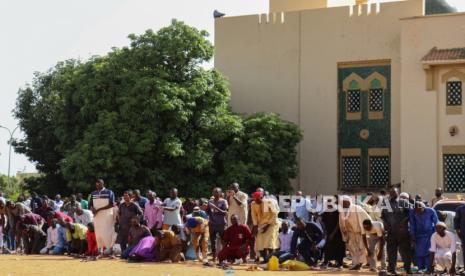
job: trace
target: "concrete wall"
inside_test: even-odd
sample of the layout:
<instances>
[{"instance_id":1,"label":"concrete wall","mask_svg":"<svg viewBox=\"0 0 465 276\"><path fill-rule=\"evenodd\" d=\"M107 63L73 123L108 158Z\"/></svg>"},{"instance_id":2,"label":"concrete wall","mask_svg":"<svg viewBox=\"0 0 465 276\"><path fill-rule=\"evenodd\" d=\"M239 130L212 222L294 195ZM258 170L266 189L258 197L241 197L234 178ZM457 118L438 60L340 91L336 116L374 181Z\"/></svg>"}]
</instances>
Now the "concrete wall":
<instances>
[{"instance_id":1,"label":"concrete wall","mask_svg":"<svg viewBox=\"0 0 465 276\"><path fill-rule=\"evenodd\" d=\"M431 197L435 187L443 186L442 171L442 145L465 145L465 134L451 138L448 134L449 125L456 124L465 131L464 117L456 115L445 115L445 88L441 81L437 81L437 91L426 91L425 81L426 75L421 62L422 57L433 47L444 48L465 47L465 14L446 15L421 17L417 18L410 18L402 20L401 48L402 59L401 98L402 102L401 111L402 162L401 173L403 184L403 189L413 193L418 193L423 195L427 198ZM447 69L441 69L436 72L436 80L444 73Z\"/></svg>"},{"instance_id":2,"label":"concrete wall","mask_svg":"<svg viewBox=\"0 0 465 276\"><path fill-rule=\"evenodd\" d=\"M267 16L249 16L224 18L216 20L215 47L216 45L215 66L229 78L231 85L233 109L238 112L251 113L262 111L270 111L280 113L284 119L298 123L304 132L304 139L300 146L300 173L299 182L304 192L329 194L337 192L337 176L338 149L337 132L337 62L392 59L392 123L392 183L400 182L400 45L401 23L399 18L423 14L423 0L413 0L405 2L383 3L377 15L375 6L371 6L371 14L367 14L368 7L364 4L360 10L347 7L343 7L274 14Z\"/></svg>"}]
</instances>

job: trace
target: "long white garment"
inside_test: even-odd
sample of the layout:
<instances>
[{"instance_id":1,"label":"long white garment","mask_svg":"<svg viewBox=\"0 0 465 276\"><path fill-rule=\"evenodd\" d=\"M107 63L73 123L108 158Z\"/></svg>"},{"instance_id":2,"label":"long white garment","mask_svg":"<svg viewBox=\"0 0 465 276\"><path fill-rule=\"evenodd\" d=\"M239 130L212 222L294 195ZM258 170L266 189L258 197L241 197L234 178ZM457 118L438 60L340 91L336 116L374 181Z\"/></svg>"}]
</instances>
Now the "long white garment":
<instances>
[{"instance_id":1,"label":"long white garment","mask_svg":"<svg viewBox=\"0 0 465 276\"><path fill-rule=\"evenodd\" d=\"M115 216L115 212L113 207L108 209L99 211L94 218L94 225L97 244L100 249L104 247L108 249L112 248L116 239L116 234L114 230ZM94 199L94 208L98 209L104 207L108 205L108 199Z\"/></svg>"},{"instance_id":2,"label":"long white garment","mask_svg":"<svg viewBox=\"0 0 465 276\"><path fill-rule=\"evenodd\" d=\"M340 212L339 219L339 223L342 236L352 257L352 261L353 265L356 265L366 263L366 251L362 235L366 235L363 225L363 221L367 219L371 219L367 212L360 206L351 203L350 207Z\"/></svg>"},{"instance_id":3,"label":"long white garment","mask_svg":"<svg viewBox=\"0 0 465 276\"><path fill-rule=\"evenodd\" d=\"M445 268L450 269L452 264L452 256L456 251L457 245L455 236L452 232L446 231L444 237L441 237L438 233L434 233L431 238L431 246L429 251L435 253L435 260L441 267Z\"/></svg>"},{"instance_id":4,"label":"long white garment","mask_svg":"<svg viewBox=\"0 0 465 276\"><path fill-rule=\"evenodd\" d=\"M248 195L242 192L243 191L238 191L235 195L235 196L241 203L241 205L238 204L235 199L231 196L229 200L228 221L228 226L232 225L231 224L230 219L233 214L237 215L239 224L247 224L248 206Z\"/></svg>"},{"instance_id":5,"label":"long white garment","mask_svg":"<svg viewBox=\"0 0 465 276\"><path fill-rule=\"evenodd\" d=\"M461 241L459 237L457 235L455 230L454 229L454 223L453 223L455 216L455 212L451 211L442 211L446 216L445 222L447 226L448 231L449 231L455 235L456 243L457 241L456 256L456 266L459 267L463 267L463 254L461 246Z\"/></svg>"}]
</instances>

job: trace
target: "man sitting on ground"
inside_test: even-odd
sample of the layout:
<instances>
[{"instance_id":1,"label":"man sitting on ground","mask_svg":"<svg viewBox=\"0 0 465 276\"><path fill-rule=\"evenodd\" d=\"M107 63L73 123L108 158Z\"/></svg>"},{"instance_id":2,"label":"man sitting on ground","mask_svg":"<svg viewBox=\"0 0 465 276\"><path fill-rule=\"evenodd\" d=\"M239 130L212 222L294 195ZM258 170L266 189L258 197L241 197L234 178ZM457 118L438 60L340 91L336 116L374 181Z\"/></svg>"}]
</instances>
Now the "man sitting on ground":
<instances>
[{"instance_id":1,"label":"man sitting on ground","mask_svg":"<svg viewBox=\"0 0 465 276\"><path fill-rule=\"evenodd\" d=\"M294 231L289 227L289 221L285 220L281 222L281 231L278 236L279 240L280 247L279 251L273 254L279 258L279 263L283 263L285 261L293 258L293 255L289 252L291 252L291 243Z\"/></svg>"},{"instance_id":2,"label":"man sitting on ground","mask_svg":"<svg viewBox=\"0 0 465 276\"><path fill-rule=\"evenodd\" d=\"M151 233L149 229L145 225L141 225L139 217L135 216L135 217L131 218L131 226L129 230L128 237L128 247L122 252L121 257L121 258L126 259L128 258L130 253L137 244L144 238L148 236L151 236Z\"/></svg>"}]
</instances>

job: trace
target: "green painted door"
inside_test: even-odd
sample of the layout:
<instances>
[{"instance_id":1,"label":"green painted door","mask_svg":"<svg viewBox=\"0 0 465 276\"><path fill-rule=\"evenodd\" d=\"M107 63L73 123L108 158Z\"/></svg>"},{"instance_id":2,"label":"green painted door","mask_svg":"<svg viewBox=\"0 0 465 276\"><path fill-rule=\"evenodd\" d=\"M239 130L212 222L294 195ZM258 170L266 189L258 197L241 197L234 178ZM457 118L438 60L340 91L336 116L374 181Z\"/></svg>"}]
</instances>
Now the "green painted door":
<instances>
[{"instance_id":1,"label":"green painted door","mask_svg":"<svg viewBox=\"0 0 465 276\"><path fill-rule=\"evenodd\" d=\"M391 69L389 64L382 64L374 66L340 67L338 71L338 125L339 163L339 188L343 190L374 189L388 186L390 182L390 159L391 133L390 127L391 87Z\"/></svg>"}]
</instances>

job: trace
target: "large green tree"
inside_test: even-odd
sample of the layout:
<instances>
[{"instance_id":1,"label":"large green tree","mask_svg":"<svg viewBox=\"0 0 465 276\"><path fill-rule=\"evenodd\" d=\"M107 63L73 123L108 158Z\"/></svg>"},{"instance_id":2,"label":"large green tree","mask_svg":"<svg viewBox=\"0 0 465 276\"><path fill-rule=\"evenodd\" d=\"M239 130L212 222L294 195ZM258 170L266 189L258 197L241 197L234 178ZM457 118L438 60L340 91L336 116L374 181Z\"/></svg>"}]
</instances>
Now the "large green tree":
<instances>
[{"instance_id":1,"label":"large green tree","mask_svg":"<svg viewBox=\"0 0 465 276\"><path fill-rule=\"evenodd\" d=\"M232 112L229 106L230 94L226 80L217 70L204 70L202 65L213 57L213 47L207 39L208 34L174 20L171 25L156 32L150 30L141 35L130 35L130 46L119 49L115 48L105 56L94 57L85 62L74 60L59 63L47 72L35 75L32 85L20 90L14 113L26 137L15 143L16 151L27 155L46 176L36 181L34 187L44 192L81 190L90 191L96 178L104 178L116 192L129 188L153 188L164 195L171 186L177 186L183 195L196 196L209 194L214 185L224 186L233 181L239 181L250 189L261 184L273 191L289 191L289 179L295 177L297 172L295 148L301 138L300 130L293 124L282 120L275 114L259 114L244 118Z\"/></svg>"},{"instance_id":2,"label":"large green tree","mask_svg":"<svg viewBox=\"0 0 465 276\"><path fill-rule=\"evenodd\" d=\"M448 0L425 0L425 12L427 15L436 14L450 13L457 12L457 8L451 5Z\"/></svg>"}]
</instances>

